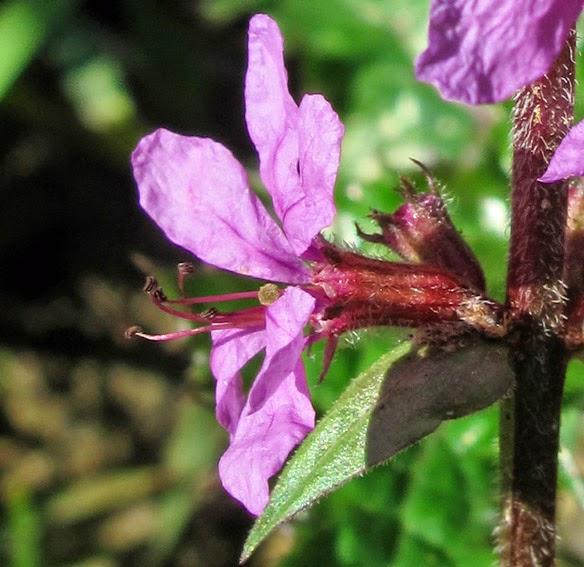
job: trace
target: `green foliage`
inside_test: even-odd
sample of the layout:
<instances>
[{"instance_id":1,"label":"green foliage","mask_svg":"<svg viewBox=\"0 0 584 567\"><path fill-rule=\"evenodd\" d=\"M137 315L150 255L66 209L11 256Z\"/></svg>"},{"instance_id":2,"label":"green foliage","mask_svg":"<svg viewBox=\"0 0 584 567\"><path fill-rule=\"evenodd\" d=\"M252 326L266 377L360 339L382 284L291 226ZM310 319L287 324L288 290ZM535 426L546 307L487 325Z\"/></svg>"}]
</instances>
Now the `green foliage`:
<instances>
[{"instance_id":1,"label":"green foliage","mask_svg":"<svg viewBox=\"0 0 584 567\"><path fill-rule=\"evenodd\" d=\"M77 3L77 0L54 0L47 2L40 0L9 0L0 7L0 52L2 56L0 60L0 101L17 78L27 66L52 33L67 20Z\"/></svg>"}]
</instances>

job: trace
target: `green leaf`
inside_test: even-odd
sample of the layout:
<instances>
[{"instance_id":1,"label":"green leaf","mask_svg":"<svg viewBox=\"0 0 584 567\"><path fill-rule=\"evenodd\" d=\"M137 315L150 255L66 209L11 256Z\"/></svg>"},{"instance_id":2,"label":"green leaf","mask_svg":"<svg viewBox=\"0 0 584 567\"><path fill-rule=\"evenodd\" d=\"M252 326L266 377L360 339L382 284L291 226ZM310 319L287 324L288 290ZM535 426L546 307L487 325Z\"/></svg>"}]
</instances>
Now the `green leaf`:
<instances>
[{"instance_id":1,"label":"green leaf","mask_svg":"<svg viewBox=\"0 0 584 567\"><path fill-rule=\"evenodd\" d=\"M0 51L2 55L0 59L0 99L5 95L19 75L23 71L55 27L63 22L64 18L70 14L77 3L75 0L12 0L0 8Z\"/></svg>"},{"instance_id":2,"label":"green leaf","mask_svg":"<svg viewBox=\"0 0 584 567\"><path fill-rule=\"evenodd\" d=\"M491 404L502 396L511 388L514 378L508 359L508 350L505 345L472 338L454 352L431 348L416 349L408 353L409 344L401 344L353 381L345 392L299 448L282 472L266 509L254 526L245 544L241 559L245 561L255 549L275 527L354 477L383 462L435 430L442 421L470 414Z\"/></svg>"}]
</instances>

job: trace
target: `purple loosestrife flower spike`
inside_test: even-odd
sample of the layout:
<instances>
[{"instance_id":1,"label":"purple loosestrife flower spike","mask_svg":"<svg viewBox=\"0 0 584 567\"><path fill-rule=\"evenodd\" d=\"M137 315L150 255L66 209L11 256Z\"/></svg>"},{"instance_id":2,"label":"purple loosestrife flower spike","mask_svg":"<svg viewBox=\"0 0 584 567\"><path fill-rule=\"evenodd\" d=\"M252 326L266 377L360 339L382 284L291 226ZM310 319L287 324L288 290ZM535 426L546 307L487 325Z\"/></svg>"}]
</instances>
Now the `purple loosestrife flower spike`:
<instances>
[{"instance_id":1,"label":"purple loosestrife flower spike","mask_svg":"<svg viewBox=\"0 0 584 567\"><path fill-rule=\"evenodd\" d=\"M184 136L160 129L142 139L133 153L132 163L142 206L172 241L209 264L244 275L289 284L309 284L311 273L300 256L307 251L320 231L331 222L335 212L333 193L344 127L328 102L321 95L306 95L298 107L288 92L282 38L277 24L266 15L255 15L249 24L249 61L245 85L247 127L259 155L261 177L272 197L283 231L250 189L244 168L224 146L210 139ZM314 417L300 355L305 343L303 331L315 308L315 298L301 288L289 288L269 306L236 314L214 316L207 327L212 333L211 367L216 380L217 419L230 435L230 446L220 462L220 477L225 488L254 514L260 514L268 500L268 479L279 470L290 451L314 427ZM265 362L246 399L240 374L241 368L264 348L266 352Z\"/></svg>"},{"instance_id":2,"label":"purple loosestrife flower spike","mask_svg":"<svg viewBox=\"0 0 584 567\"><path fill-rule=\"evenodd\" d=\"M584 6L581 0L432 0L430 14L428 47L419 57L416 64L416 78L434 85L445 99L470 104L492 103L509 98L522 87L536 80L546 73L559 54L571 29Z\"/></svg>"}]
</instances>

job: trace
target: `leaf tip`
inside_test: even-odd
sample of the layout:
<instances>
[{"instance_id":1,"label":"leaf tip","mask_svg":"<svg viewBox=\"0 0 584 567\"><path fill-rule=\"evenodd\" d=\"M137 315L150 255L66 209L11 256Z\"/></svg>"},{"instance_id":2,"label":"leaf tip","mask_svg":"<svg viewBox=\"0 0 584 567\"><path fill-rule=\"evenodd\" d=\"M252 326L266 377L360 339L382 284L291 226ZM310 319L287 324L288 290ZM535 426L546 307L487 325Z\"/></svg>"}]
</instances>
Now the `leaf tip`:
<instances>
[{"instance_id":1,"label":"leaf tip","mask_svg":"<svg viewBox=\"0 0 584 567\"><path fill-rule=\"evenodd\" d=\"M255 531L252 527L252 529L246 540L244 544L243 549L239 558L239 565L246 563L263 539L263 538L258 539L253 536Z\"/></svg>"}]
</instances>

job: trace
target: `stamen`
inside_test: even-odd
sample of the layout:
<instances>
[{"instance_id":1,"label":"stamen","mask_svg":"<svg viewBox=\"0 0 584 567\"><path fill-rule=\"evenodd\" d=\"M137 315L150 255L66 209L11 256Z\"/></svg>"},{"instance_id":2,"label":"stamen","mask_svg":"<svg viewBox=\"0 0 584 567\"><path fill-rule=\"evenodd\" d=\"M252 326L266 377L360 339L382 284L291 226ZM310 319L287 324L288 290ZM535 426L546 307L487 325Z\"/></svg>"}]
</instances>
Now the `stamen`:
<instances>
[{"instance_id":1,"label":"stamen","mask_svg":"<svg viewBox=\"0 0 584 567\"><path fill-rule=\"evenodd\" d=\"M225 314L223 321L217 321L213 320L212 324L206 326L158 335L144 333L140 326L133 326L127 329L125 333L125 338L130 339L137 337L152 341L165 341L186 338L209 332L220 330L248 328L253 327L261 328L264 323L264 319L263 308L253 308L245 312L241 312L230 314Z\"/></svg>"},{"instance_id":2,"label":"stamen","mask_svg":"<svg viewBox=\"0 0 584 567\"><path fill-rule=\"evenodd\" d=\"M243 299L258 299L258 291L248 291L246 292L238 292L227 294L216 295L177 299L171 300L165 300L165 303L185 305L191 305L205 303L212 303L233 301Z\"/></svg>"},{"instance_id":3,"label":"stamen","mask_svg":"<svg viewBox=\"0 0 584 567\"><path fill-rule=\"evenodd\" d=\"M169 301L168 300L162 289L158 285L157 281L153 276L148 276L143 289L152 300L155 305L162 311L166 313L188 321L199 322L206 322L207 318L198 314L188 313L167 307L164 303Z\"/></svg>"},{"instance_id":4,"label":"stamen","mask_svg":"<svg viewBox=\"0 0 584 567\"><path fill-rule=\"evenodd\" d=\"M159 301L156 297L152 297L154 304L162 311L168 314L182 319L200 323L208 321L209 318L207 313L209 309L200 314L194 313L189 313L172 308Z\"/></svg>"},{"instance_id":5,"label":"stamen","mask_svg":"<svg viewBox=\"0 0 584 567\"><path fill-rule=\"evenodd\" d=\"M211 307L207 309L200 313L200 317L204 318L202 319L210 320L214 318L219 314L219 310L215 307Z\"/></svg>"},{"instance_id":6,"label":"stamen","mask_svg":"<svg viewBox=\"0 0 584 567\"><path fill-rule=\"evenodd\" d=\"M167 301L167 299L163 291L159 286L157 280L151 276L147 276L143 291L153 298L154 300L162 302Z\"/></svg>"},{"instance_id":7,"label":"stamen","mask_svg":"<svg viewBox=\"0 0 584 567\"><path fill-rule=\"evenodd\" d=\"M142 332L144 330L139 326L131 326L125 331L124 335L126 339L130 339L134 338L137 334Z\"/></svg>"},{"instance_id":8,"label":"stamen","mask_svg":"<svg viewBox=\"0 0 584 567\"><path fill-rule=\"evenodd\" d=\"M229 323L236 327L240 328L254 326L263 326L265 323L265 306L256 306L229 313L222 313L218 312L213 316L212 321L213 327L218 323Z\"/></svg>"},{"instance_id":9,"label":"stamen","mask_svg":"<svg viewBox=\"0 0 584 567\"><path fill-rule=\"evenodd\" d=\"M252 291L213 296L169 300L159 286L157 280L153 277L149 276L146 280L143 290L149 296L156 307L168 314L189 321L205 325L197 328L157 335L145 333L139 326L130 327L125 334L126 338L138 337L152 341L164 341L184 338L217 330L252 328L261 329L265 324L265 306L261 305L250 307L227 313L221 313L217 308L212 306L199 313L184 312L166 304L191 305L216 301L231 301L241 299L258 299L258 292ZM184 264L178 267L184 273L190 271Z\"/></svg>"},{"instance_id":10,"label":"stamen","mask_svg":"<svg viewBox=\"0 0 584 567\"><path fill-rule=\"evenodd\" d=\"M259 289L258 294L258 299L261 305L268 306L274 303L281 295L279 287L277 285L270 283L264 285Z\"/></svg>"},{"instance_id":11,"label":"stamen","mask_svg":"<svg viewBox=\"0 0 584 567\"><path fill-rule=\"evenodd\" d=\"M195 268L193 264L188 262L182 262L177 265L178 278L177 276L178 283L178 287L182 295L184 295L184 284L187 277L195 272Z\"/></svg>"},{"instance_id":12,"label":"stamen","mask_svg":"<svg viewBox=\"0 0 584 567\"><path fill-rule=\"evenodd\" d=\"M205 327L202 327L157 335L153 335L145 333L138 327L132 327L126 331L126 338L132 338L137 337L152 341L158 342L186 338L211 331L212 330L220 330L209 326ZM229 325L220 326L221 329L233 327Z\"/></svg>"},{"instance_id":13,"label":"stamen","mask_svg":"<svg viewBox=\"0 0 584 567\"><path fill-rule=\"evenodd\" d=\"M152 293L158 286L157 280L152 276L147 276L143 287L143 291L148 294Z\"/></svg>"}]
</instances>

